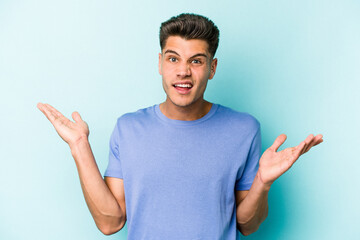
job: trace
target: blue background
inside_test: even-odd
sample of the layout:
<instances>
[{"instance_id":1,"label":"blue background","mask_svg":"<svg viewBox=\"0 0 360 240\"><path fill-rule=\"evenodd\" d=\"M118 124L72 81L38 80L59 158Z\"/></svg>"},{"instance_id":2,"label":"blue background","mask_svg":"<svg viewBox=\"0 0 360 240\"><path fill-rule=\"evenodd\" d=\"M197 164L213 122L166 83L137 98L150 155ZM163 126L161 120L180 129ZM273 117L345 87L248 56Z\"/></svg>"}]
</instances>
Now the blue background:
<instances>
[{"instance_id":1,"label":"blue background","mask_svg":"<svg viewBox=\"0 0 360 240\"><path fill-rule=\"evenodd\" d=\"M158 34L160 23L181 12L193 12L205 15L214 21L221 31L220 44L217 54L219 61L215 78L209 82L206 99L254 115L262 124L263 150L270 146L278 134L285 133L289 136L282 148L296 145L311 133L324 135L324 142L305 155L272 186L269 197L269 215L258 231L244 239L357 239L360 211L358 161L359 134L360 24L360 1L193 1L90 1L80 0L44 1L0 0L0 107L1 111L0 138L1 157L0 180L0 239L126 239L127 228L110 237L103 236L97 229L84 201L75 166L68 147L58 136L49 122L36 107L37 102L49 102L68 117L76 109L90 126L90 140L99 168L103 174L107 164L109 138L117 118L124 113L162 102L165 98L157 68L159 51Z\"/></svg>"}]
</instances>

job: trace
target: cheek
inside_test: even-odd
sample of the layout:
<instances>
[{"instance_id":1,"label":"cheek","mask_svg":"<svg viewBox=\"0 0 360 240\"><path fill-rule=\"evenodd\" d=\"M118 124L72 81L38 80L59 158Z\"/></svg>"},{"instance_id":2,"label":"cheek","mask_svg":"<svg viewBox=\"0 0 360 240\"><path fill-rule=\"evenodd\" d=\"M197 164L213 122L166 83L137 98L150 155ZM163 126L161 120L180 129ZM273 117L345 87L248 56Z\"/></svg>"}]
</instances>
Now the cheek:
<instances>
[{"instance_id":1,"label":"cheek","mask_svg":"<svg viewBox=\"0 0 360 240\"><path fill-rule=\"evenodd\" d=\"M163 72L162 77L162 82L163 88L167 90L167 89L171 89L172 86L171 83L172 82L171 79L167 73L168 72L164 72L163 70L162 74Z\"/></svg>"},{"instance_id":2,"label":"cheek","mask_svg":"<svg viewBox=\"0 0 360 240\"><path fill-rule=\"evenodd\" d=\"M166 75L168 71L168 68L164 62L161 66L161 69L162 75Z\"/></svg>"},{"instance_id":3,"label":"cheek","mask_svg":"<svg viewBox=\"0 0 360 240\"><path fill-rule=\"evenodd\" d=\"M168 80L166 81L171 81L172 78L176 77L176 71L175 73L174 69L167 67L163 67L162 69L162 73L163 79Z\"/></svg>"},{"instance_id":4,"label":"cheek","mask_svg":"<svg viewBox=\"0 0 360 240\"><path fill-rule=\"evenodd\" d=\"M208 69L206 68L204 69L198 69L195 71L193 71L193 74L194 78L198 79L198 80L200 83L200 85L206 84L206 83L210 76L210 73Z\"/></svg>"}]
</instances>

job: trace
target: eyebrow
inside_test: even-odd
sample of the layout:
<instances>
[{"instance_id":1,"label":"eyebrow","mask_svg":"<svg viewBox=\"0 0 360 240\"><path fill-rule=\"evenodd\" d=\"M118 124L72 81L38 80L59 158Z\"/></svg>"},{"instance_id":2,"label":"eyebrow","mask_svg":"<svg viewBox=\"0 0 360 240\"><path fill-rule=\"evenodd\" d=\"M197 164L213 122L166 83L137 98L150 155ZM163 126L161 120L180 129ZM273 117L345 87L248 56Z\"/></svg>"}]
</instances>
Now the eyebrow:
<instances>
[{"instance_id":1,"label":"eyebrow","mask_svg":"<svg viewBox=\"0 0 360 240\"><path fill-rule=\"evenodd\" d=\"M197 57L202 56L206 58L208 58L208 56L206 54L202 53L198 53L194 55L189 58L193 58ZM166 53L172 53L179 56L181 55L176 52L177 51L171 50L167 50L164 52L164 56Z\"/></svg>"}]
</instances>

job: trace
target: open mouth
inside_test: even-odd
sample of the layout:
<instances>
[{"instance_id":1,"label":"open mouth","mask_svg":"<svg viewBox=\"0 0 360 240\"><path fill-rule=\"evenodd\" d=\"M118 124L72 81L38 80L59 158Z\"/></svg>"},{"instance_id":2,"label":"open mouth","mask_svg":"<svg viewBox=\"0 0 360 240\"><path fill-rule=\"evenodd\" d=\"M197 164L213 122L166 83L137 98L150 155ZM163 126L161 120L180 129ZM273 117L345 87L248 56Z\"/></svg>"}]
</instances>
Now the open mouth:
<instances>
[{"instance_id":1,"label":"open mouth","mask_svg":"<svg viewBox=\"0 0 360 240\"><path fill-rule=\"evenodd\" d=\"M189 92L193 86L191 83L184 83L180 84L174 84L173 86L177 91L178 92L181 94L185 94Z\"/></svg>"},{"instance_id":2,"label":"open mouth","mask_svg":"<svg viewBox=\"0 0 360 240\"><path fill-rule=\"evenodd\" d=\"M187 88L188 89L192 88L192 84L174 84L173 86L176 88L181 88L179 89L183 88Z\"/></svg>"}]
</instances>

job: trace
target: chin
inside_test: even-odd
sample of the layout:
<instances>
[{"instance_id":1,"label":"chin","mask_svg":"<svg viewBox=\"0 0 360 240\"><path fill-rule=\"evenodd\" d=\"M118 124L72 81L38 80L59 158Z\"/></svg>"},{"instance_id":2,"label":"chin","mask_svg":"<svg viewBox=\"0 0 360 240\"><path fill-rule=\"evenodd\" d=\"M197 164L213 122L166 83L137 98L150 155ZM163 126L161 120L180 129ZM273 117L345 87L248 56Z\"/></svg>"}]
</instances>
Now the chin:
<instances>
[{"instance_id":1,"label":"chin","mask_svg":"<svg viewBox=\"0 0 360 240\"><path fill-rule=\"evenodd\" d=\"M178 107L187 107L193 105L196 101L192 99L173 99L169 98L172 104Z\"/></svg>"},{"instance_id":2,"label":"chin","mask_svg":"<svg viewBox=\"0 0 360 240\"><path fill-rule=\"evenodd\" d=\"M186 107L191 105L193 103L189 102L180 101L176 102L172 102L175 106L180 107Z\"/></svg>"}]
</instances>

